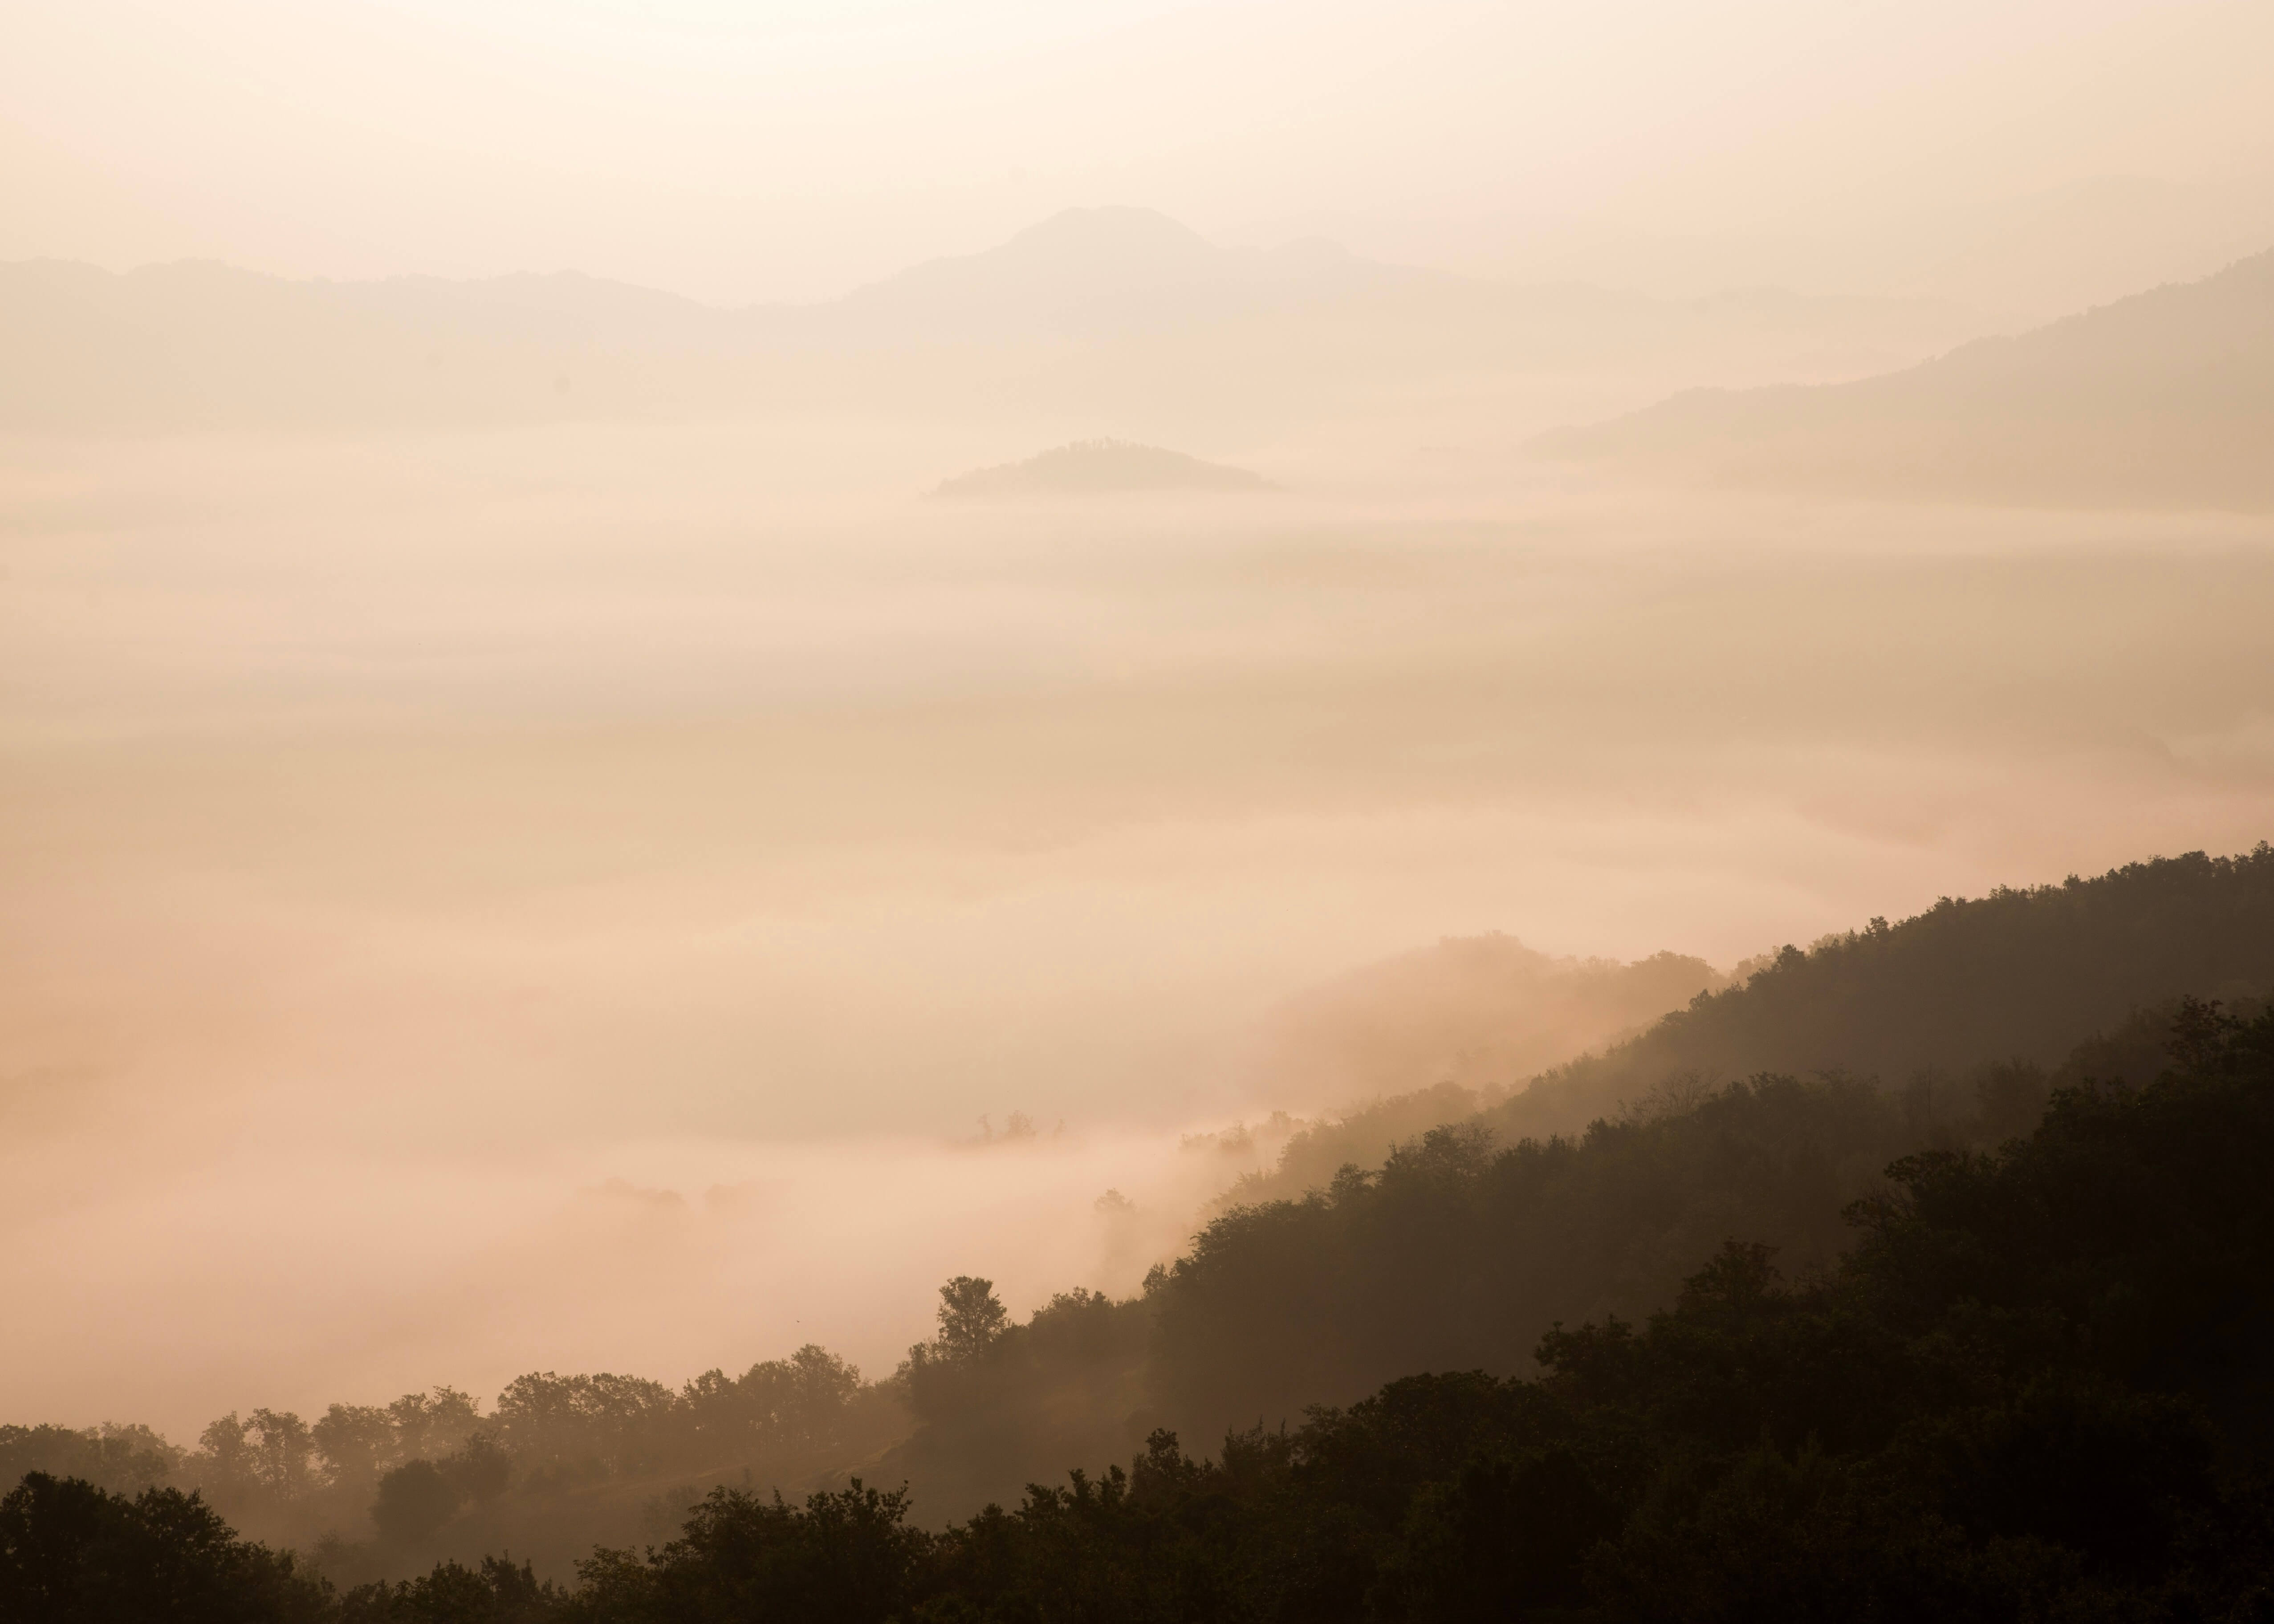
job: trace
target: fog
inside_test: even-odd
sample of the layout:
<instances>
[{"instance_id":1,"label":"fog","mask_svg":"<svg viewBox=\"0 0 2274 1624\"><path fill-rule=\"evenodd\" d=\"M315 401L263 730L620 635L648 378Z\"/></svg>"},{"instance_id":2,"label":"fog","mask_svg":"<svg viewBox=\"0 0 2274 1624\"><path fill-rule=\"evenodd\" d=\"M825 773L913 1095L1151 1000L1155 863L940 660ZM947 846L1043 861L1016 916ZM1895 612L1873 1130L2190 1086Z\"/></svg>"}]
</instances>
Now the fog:
<instances>
[{"instance_id":1,"label":"fog","mask_svg":"<svg viewBox=\"0 0 2274 1624\"><path fill-rule=\"evenodd\" d=\"M486 1395L530 1369L629 1371L673 1382L821 1342L881 1377L928 1331L942 1278L986 1274L1016 1315L1075 1285L1126 1295L1303 1122L1446 1080L1504 1089L1647 1022L1761 951L1985 890L2265 838L2274 794L2265 265L2218 283L2217 374L2157 375L2188 450L2109 464L2142 398L2071 326L2001 347L1997 336L2265 252L2272 139L2244 71L2267 26L2247 6L1876 14L1786 38L1787 7L1736 18L1684 80L1673 57L1701 28L1650 7L1584 24L1438 6L1409 29L1342 7L1281 62L1282 14L1239 7L1213 67L1192 65L1201 20L1167 8L968 8L969 38L884 4L860 27L793 6L746 26L708 7L478 10L226 8L209 28L118 40L132 7L42 8L0 78L6 169L29 200L0 247L0 1420L146 1420L183 1440L223 1410L375 1402L445 1381ZM1884 375L1964 443L1895 453L1855 390ZM1532 106L1479 68L1496 49L1571 64L1572 85ZM2010 427L2060 400L2061 456ZM1836 161L1885 184L1881 206L1845 198ZM2167 301L2114 319L2157 346ZM1652 39L1638 85L1615 72L1635 30ZM1933 389L1996 372L1963 411Z\"/></svg>"},{"instance_id":2,"label":"fog","mask_svg":"<svg viewBox=\"0 0 2274 1624\"><path fill-rule=\"evenodd\" d=\"M447 1380L485 1392L525 1368L625 1368L672 1379L822 1341L882 1374L924 1329L938 1278L986 1272L1018 1308L1076 1282L1127 1291L1232 1175L1269 1160L1178 1149L1183 1135L1438 1081L1441 1056L1377 1064L1359 1036L1300 1022L1306 989L1437 936L1505 929L1548 951L1633 959L1671 948L1717 963L1946 894L2097 868L2145 850L2245 845L2261 828L2274 758L2263 639L2274 571L2259 519L1927 509L1621 492L1306 461L1291 447L1231 447L1282 493L949 505L923 492L983 436L750 423L680 428L580 426L311 443L235 436L11 444L6 562L7 894L9 1390L21 1407L81 1421L131 1413L184 1432L233 1405L301 1405ZM1139 1204L1142 1234L1109 1233L1094 1204L1111 1187ZM1031 1143L959 1147L1018 1111L1041 1126ZM1558 1057L1556 1036L1497 1067L1510 1082ZM1630 1010L1564 1041L1571 1049L1634 1023Z\"/></svg>"}]
</instances>

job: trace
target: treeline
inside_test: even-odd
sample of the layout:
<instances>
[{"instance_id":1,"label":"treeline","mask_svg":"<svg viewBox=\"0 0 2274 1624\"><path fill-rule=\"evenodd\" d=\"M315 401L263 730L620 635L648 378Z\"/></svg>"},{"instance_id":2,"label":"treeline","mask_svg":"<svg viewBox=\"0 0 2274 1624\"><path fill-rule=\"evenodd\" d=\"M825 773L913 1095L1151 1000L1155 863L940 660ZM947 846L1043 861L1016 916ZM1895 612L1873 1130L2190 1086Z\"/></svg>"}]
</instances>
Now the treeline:
<instances>
[{"instance_id":1,"label":"treeline","mask_svg":"<svg viewBox=\"0 0 2274 1624\"><path fill-rule=\"evenodd\" d=\"M1535 1085L1562 1109L1600 1106L1578 1132L1529 1134L1523 1094L1477 1113L1458 1089L1425 1096L1410 1136L1377 1168L1347 1164L1296 1196L1234 1204L1128 1301L1068 1291L1013 1324L983 1280L949 1282L938 1335L884 1380L870 1381L817 1347L731 1377L715 1370L676 1390L629 1376L532 1374L512 1384L488 1412L446 1387L380 1409L336 1405L312 1422L267 1409L222 1418L187 1453L142 1429L0 1428L0 1485L36 1470L132 1495L156 1485L195 1489L242 1530L306 1554L342 1584L505 1549L558 1576L593 1546L664 1538L712 1487L842 1491L850 1476L909 1489L922 1520L936 1529L1078 1465L1098 1470L1164 1430L1191 1440L1300 1424L1309 1406L1346 1404L1413 1371L1480 1370L1499 1381L1536 1377L1535 1350L1555 1324L1645 1317L1677 1299L1686 1276L1728 1236L1773 1247L1788 1274L1830 1270L1849 1238L1842 1207L1889 1194L1884 1169L1914 1154L1977 1154L2031 1132L2048 1100L2084 1082L2143 1084L2158 1071L2173 995L2274 988L2274 851L2238 858L2188 857L2133 866L2094 880L1940 905L1918 918L1788 951L1741 985L1706 996L1641 1038ZM1843 1060L1829 1007L1854 1026L1854 1054ZM1331 1141L1316 1135L1291 1147L1291 1168Z\"/></svg>"},{"instance_id":2,"label":"treeline","mask_svg":"<svg viewBox=\"0 0 2274 1624\"><path fill-rule=\"evenodd\" d=\"M133 1500L35 1476L0 1503L0 1616L77 1620L127 1618L164 1571L175 1594L215 1598L184 1618L688 1624L775 1617L858 1624L928 1621L1348 1620L2173 1620L2263 1619L2274 1560L2274 1011L2244 1021L2189 1000L2171 1024L2172 1067L2142 1087L2086 1081L2057 1091L2033 1132L1992 1150L1931 1149L1892 1164L1883 1191L1847 1208L1854 1244L1829 1270L1796 1274L1764 1244L1726 1241L1668 1306L1640 1323L1612 1317L1547 1334L1532 1379L1458 1372L1407 1376L1347 1409L1315 1409L1299 1426L1235 1430L1209 1460L1156 1430L1127 1468L1073 1477L932 1534L911 1524L907 1494L855 1484L794 1503L721 1487L654 1549L596 1551L561 1587L501 1559L342 1593L265 1552L222 1538L204 1507L161 1488ZM1008 1335L975 1282L944 1303L938 1362L967 1365Z\"/></svg>"},{"instance_id":3,"label":"treeline","mask_svg":"<svg viewBox=\"0 0 2274 1624\"><path fill-rule=\"evenodd\" d=\"M528 1373L508 1385L486 1414L474 1397L446 1387L376 1407L335 1403L311 1424L291 1411L231 1412L206 1427L194 1451L178 1448L146 1427L0 1426L0 1483L42 1471L129 1495L159 1485L197 1490L205 1504L265 1538L306 1551L333 1575L400 1571L442 1552L511 1547L562 1570L599 1539L621 1539L658 1522L667 1530L686 1501L717 1482L795 1485L875 1454L908 1430L900 1381L865 1382L855 1366L811 1344L785 1359L759 1362L735 1378L712 1369L675 1391L654 1380L610 1374Z\"/></svg>"}]
</instances>

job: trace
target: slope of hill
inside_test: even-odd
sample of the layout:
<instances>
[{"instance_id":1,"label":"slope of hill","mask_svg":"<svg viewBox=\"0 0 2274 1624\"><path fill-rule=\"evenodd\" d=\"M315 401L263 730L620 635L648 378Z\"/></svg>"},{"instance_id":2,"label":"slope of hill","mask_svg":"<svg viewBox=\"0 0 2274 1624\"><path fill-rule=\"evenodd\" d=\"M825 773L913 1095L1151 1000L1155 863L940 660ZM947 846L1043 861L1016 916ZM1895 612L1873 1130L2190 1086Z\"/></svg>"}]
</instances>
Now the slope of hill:
<instances>
[{"instance_id":1,"label":"slope of hill","mask_svg":"<svg viewBox=\"0 0 2274 1624\"><path fill-rule=\"evenodd\" d=\"M2120 502L2258 508L2274 498L2274 272L2273 251L2196 282L2157 288L2013 338L1982 339L1908 371L1845 384L1690 392L1609 423L1558 431L1533 442L1538 455L1712 483L2077 504Z\"/></svg>"},{"instance_id":2,"label":"slope of hill","mask_svg":"<svg viewBox=\"0 0 2274 1624\"><path fill-rule=\"evenodd\" d=\"M1741 985L1706 994L1635 1040L1547 1075L1500 1105L1407 1140L1377 1170L1349 1166L1299 1199L1272 1181L1210 1223L1135 1303L1065 1298L1003 1342L998 1364L912 1389L920 1429L886 1463L955 1515L1064 1460L1108 1459L1116 1429L1134 1439L1156 1424L1197 1438L1297 1418L1309 1404L1345 1402L1403 1372L1480 1368L1513 1373L1553 1323L1660 1309L1722 1239L1733 1236L1773 1246L1795 1274L1830 1267L1849 1237L1842 1209L1878 1189L1888 1163L1914 1151L1993 1146L2030 1129L2054 1089L2091 1079L2142 1083L2161 1069L2172 1010L2187 995L2251 1004L2274 991L2274 846L2234 858L2189 856L2132 865L2096 879L1939 905L1919 917L1788 950Z\"/></svg>"},{"instance_id":3,"label":"slope of hill","mask_svg":"<svg viewBox=\"0 0 2274 1624\"><path fill-rule=\"evenodd\" d=\"M1464 1620L2259 1619L2274 1539L2264 1490L2274 1440L2274 1014L2242 1022L2190 1004L2171 1025L2172 1064L2144 1087L2073 1089L1995 1155L1928 1153L1895 1164L1834 1266L1796 1280L1766 1244L1733 1237L1710 1251L1644 1325L1607 1319L1540 1336L1537 1377L1416 1369L1348 1406L1226 1432L1215 1459L1161 1426L1104 1447L1103 1472L1050 1470L945 1529L925 1489L850 1484L791 1503L749 1485L659 1498L650 1526L666 1543L591 1552L565 1587L494 1553L337 1592L345 1545L319 1547L320 1577L235 1534L207 1506L171 1488L126 1495L34 1470L0 1500L0 1610L11 1617L196 1617L451 1624L640 1624L785 1617L877 1624L895 1619L1301 1620L1323 1624ZM1062 1298L1025 1327L1006 1328L984 1281L945 1287L938 1340L913 1350L907 1383L916 1393L1013 1392L1031 1416L1054 1398L1026 1384L1046 1333L1058 1361L1125 1316L1101 1299ZM383 1478L374 1509L384 1530L452 1479L422 1459ZM1441 1155L1417 1194L1485 1192L1522 1178L1521 1157L1464 1168ZM480 1440L463 1458L501 1491L516 1463ZM1002 1451L999 1431L967 1439L983 1459Z\"/></svg>"},{"instance_id":4,"label":"slope of hill","mask_svg":"<svg viewBox=\"0 0 2274 1624\"><path fill-rule=\"evenodd\" d=\"M1498 934L1451 939L1350 972L1288 1001L1277 1012L1253 1071L1258 1086L1276 1100L1359 1101L1335 1116L1308 1123L1292 1137L1269 1176L1246 1178L1224 1198L1227 1203L1294 1196L1327 1184L1344 1162L1377 1166L1397 1142L1467 1114L1505 1091L1509 1078L1528 1077L1626 1037L1727 980L1702 959L1665 951L1635 963L1553 958Z\"/></svg>"},{"instance_id":5,"label":"slope of hill","mask_svg":"<svg viewBox=\"0 0 2274 1624\"><path fill-rule=\"evenodd\" d=\"M2274 989L2274 846L2244 855L2143 862L2091 881L1941 905L1916 919L1787 952L1742 986L1706 994L1636 1041L1541 1083L1565 1113L1584 1104L1589 1085L1660 1083L1667 1065L1839 1064L1889 1068L1892 1088L1856 1074L1689 1081L1565 1139L1518 1139L1522 1113L1487 1112L1406 1141L1377 1169L1344 1169L1324 1190L1226 1212L1127 1302L1073 1289L1013 1324L985 1280L959 1278L942 1289L941 1335L875 1384L820 1350L671 1389L622 1375L522 1377L486 1416L463 1394L410 1395L384 1411L337 1405L313 1426L268 1409L222 1417L190 1455L138 1428L0 1427L0 1467L83 1472L125 1490L158 1478L203 1484L232 1517L274 1538L350 1529L328 1559L344 1575L510 1545L561 1571L589 1542L638 1538L641 1505L687 1506L710 1484L907 1482L927 1522L968 1515L1073 1466L1102 1468L1165 1426L1204 1446L1231 1428L1274 1427L1415 1372L1472 1370L1519 1378L1555 1323L1661 1312L1729 1237L1773 1250L1787 1276L1807 1280L1840 1267L1850 1202L1895 1193L1887 1169L1918 1187L1920 1169L1996 1166L1968 1158L2031 1133L2052 1099L2101 1101L2120 1139L2128 1101L2173 1057L2211 1078L2228 1024L2175 996ZM390 1481L397 1496L368 1537L359 1516ZM1967 1069L1902 1079L1898 1068L1922 1058Z\"/></svg>"},{"instance_id":6,"label":"slope of hill","mask_svg":"<svg viewBox=\"0 0 2274 1624\"><path fill-rule=\"evenodd\" d=\"M2094 879L1942 901L1918 917L1825 938L1805 951L1789 945L1741 985L1703 995L1633 1039L1542 1075L1488 1113L1486 1121L1503 1135L1577 1131L1591 1120L1653 1097L1768 1071L1808 1075L1837 1071L1880 1079L1890 1087L2004 1061L2052 1066L2115 1011L2157 1006L2182 995L2232 999L2274 990L2274 848L2263 842L2252 853L2216 860L2200 853L2129 865Z\"/></svg>"},{"instance_id":7,"label":"slope of hill","mask_svg":"<svg viewBox=\"0 0 2274 1624\"><path fill-rule=\"evenodd\" d=\"M1167 491L1254 492L1275 489L1259 475L1236 467L1209 462L1173 450L1110 440L1072 442L1038 454L1020 462L985 467L945 480L936 489L936 495L954 498L1074 495Z\"/></svg>"}]
</instances>

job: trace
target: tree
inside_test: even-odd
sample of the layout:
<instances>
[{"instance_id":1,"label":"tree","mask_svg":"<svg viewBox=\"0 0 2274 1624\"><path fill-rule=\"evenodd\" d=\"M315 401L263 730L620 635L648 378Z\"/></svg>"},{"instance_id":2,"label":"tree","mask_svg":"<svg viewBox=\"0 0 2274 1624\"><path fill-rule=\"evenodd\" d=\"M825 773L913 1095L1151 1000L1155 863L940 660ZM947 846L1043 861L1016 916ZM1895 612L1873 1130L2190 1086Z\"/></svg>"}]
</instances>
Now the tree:
<instances>
[{"instance_id":1,"label":"tree","mask_svg":"<svg viewBox=\"0 0 2274 1624\"><path fill-rule=\"evenodd\" d=\"M273 1411L264 1408L253 1410L245 1431L251 1440L251 1460L254 1475L267 1491L279 1500L296 1500L305 1495L310 1485L310 1458L315 1447L310 1430L296 1413Z\"/></svg>"},{"instance_id":2,"label":"tree","mask_svg":"<svg viewBox=\"0 0 2274 1624\"><path fill-rule=\"evenodd\" d=\"M29 1472L43 1471L58 1477L78 1477L115 1492L133 1493L164 1482L179 1473L186 1455L146 1425L108 1424L84 1431L49 1425L34 1426L0 1425L0 1485L15 1484Z\"/></svg>"},{"instance_id":3,"label":"tree","mask_svg":"<svg viewBox=\"0 0 2274 1624\"><path fill-rule=\"evenodd\" d=\"M395 1418L387 1409L333 1403L310 1430L314 1445L325 1461L327 1479L333 1486L365 1485L374 1482L381 1471L397 1462L397 1434Z\"/></svg>"},{"instance_id":4,"label":"tree","mask_svg":"<svg viewBox=\"0 0 2274 1624\"><path fill-rule=\"evenodd\" d=\"M370 1514L383 1541L397 1546L417 1546L433 1537L456 1512L463 1498L459 1486L438 1463L419 1458L406 1462L381 1477Z\"/></svg>"},{"instance_id":5,"label":"tree","mask_svg":"<svg viewBox=\"0 0 2274 1624\"><path fill-rule=\"evenodd\" d=\"M193 1462L197 1478L209 1492L231 1500L251 1490L257 1481L256 1451L246 1437L251 1425L232 1411L209 1424L200 1435L200 1447Z\"/></svg>"},{"instance_id":6,"label":"tree","mask_svg":"<svg viewBox=\"0 0 2274 1624\"><path fill-rule=\"evenodd\" d=\"M0 1619L34 1624L313 1624L329 1612L329 1596L322 1584L296 1572L291 1557L242 1540L200 1496L171 1489L148 1489L131 1500L79 1480L32 1473L0 1500Z\"/></svg>"},{"instance_id":7,"label":"tree","mask_svg":"<svg viewBox=\"0 0 2274 1624\"><path fill-rule=\"evenodd\" d=\"M578 1568L583 1583L576 1603L583 1617L600 1624L667 1620L675 1624L737 1624L745 1620L796 1620L802 1624L881 1624L913 1601L931 1541L922 1531L906 1527L906 1492L881 1492L855 1478L844 1492L814 1493L801 1507L722 1488L712 1492L691 1514L681 1538L641 1560L627 1551L601 1551Z\"/></svg>"},{"instance_id":8,"label":"tree","mask_svg":"<svg viewBox=\"0 0 2274 1624\"><path fill-rule=\"evenodd\" d=\"M460 1447L481 1424L478 1402L463 1392L442 1385L427 1393L407 1394L387 1407L395 1428L395 1459L439 1458Z\"/></svg>"},{"instance_id":9,"label":"tree","mask_svg":"<svg viewBox=\"0 0 2274 1624\"><path fill-rule=\"evenodd\" d=\"M937 1353L951 1360L968 1360L984 1351L1005 1330L1008 1316L990 1280L960 1274L939 1288Z\"/></svg>"},{"instance_id":10,"label":"tree","mask_svg":"<svg viewBox=\"0 0 2274 1624\"><path fill-rule=\"evenodd\" d=\"M341 1599L340 1624L539 1624L561 1617L561 1596L556 1585L538 1580L531 1565L486 1555L475 1569L451 1560L439 1564L430 1573L391 1585L381 1581L358 1586Z\"/></svg>"}]
</instances>

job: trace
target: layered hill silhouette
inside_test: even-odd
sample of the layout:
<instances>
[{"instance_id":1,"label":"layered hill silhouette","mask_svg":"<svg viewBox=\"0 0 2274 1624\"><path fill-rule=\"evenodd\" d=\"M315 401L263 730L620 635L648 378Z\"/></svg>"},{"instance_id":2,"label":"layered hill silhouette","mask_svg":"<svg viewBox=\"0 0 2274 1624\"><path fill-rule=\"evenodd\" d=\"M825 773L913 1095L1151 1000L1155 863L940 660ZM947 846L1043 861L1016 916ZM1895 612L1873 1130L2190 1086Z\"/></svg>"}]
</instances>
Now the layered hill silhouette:
<instances>
[{"instance_id":1,"label":"layered hill silhouette","mask_svg":"<svg viewBox=\"0 0 2274 1624\"><path fill-rule=\"evenodd\" d=\"M294 281L196 260L119 273L54 260L0 264L0 427L63 432L250 426L344 427L744 416L817 406L928 405L966 417L996 402L1020 410L1145 401L1180 413L1271 412L1449 375L1673 365L1697 376L1821 374L1826 357L1909 358L1979 330L1968 312L1927 300L1814 299L1766 290L1675 302L1584 286L1520 286L1379 264L1315 240L1265 250L1219 246L1149 209L1066 210L983 252L932 260L822 304L724 308L571 273L456 282L418 276L364 282Z\"/></svg>"},{"instance_id":2,"label":"layered hill silhouette","mask_svg":"<svg viewBox=\"0 0 2274 1624\"><path fill-rule=\"evenodd\" d=\"M1173 450L1108 439L1072 442L1017 462L982 468L942 482L934 493L947 498L997 498L1034 495L1057 496L1151 492L1260 492L1276 488L1259 475L1243 469L1206 462Z\"/></svg>"},{"instance_id":3,"label":"layered hill silhouette","mask_svg":"<svg viewBox=\"0 0 2274 1624\"><path fill-rule=\"evenodd\" d=\"M2274 499L2274 254L2270 251L2197 282L2160 287L2017 336L1981 340L1903 372L1836 385L1693 391L1611 422L1556 432L1534 442L1540 455L1715 484L2058 503L2120 502L2263 508Z\"/></svg>"}]
</instances>

